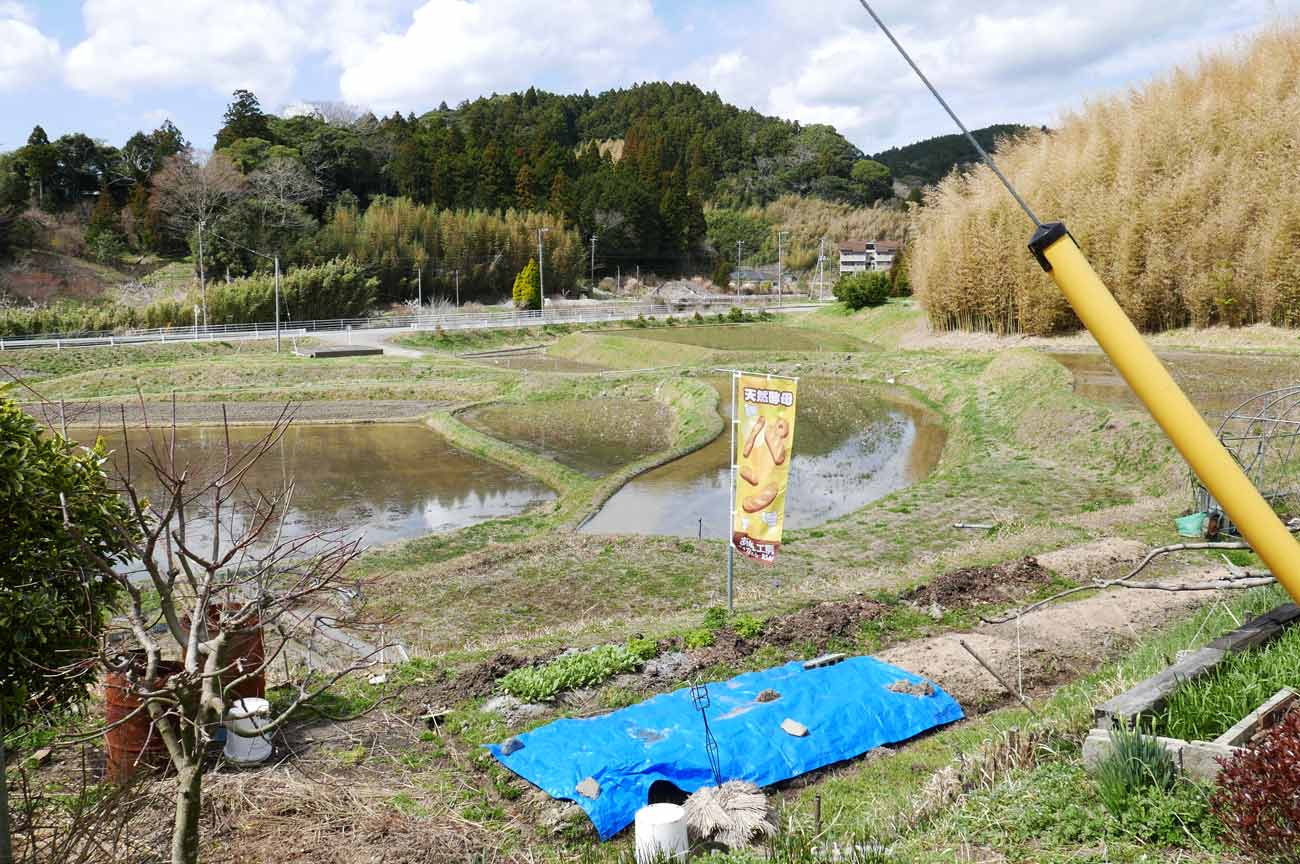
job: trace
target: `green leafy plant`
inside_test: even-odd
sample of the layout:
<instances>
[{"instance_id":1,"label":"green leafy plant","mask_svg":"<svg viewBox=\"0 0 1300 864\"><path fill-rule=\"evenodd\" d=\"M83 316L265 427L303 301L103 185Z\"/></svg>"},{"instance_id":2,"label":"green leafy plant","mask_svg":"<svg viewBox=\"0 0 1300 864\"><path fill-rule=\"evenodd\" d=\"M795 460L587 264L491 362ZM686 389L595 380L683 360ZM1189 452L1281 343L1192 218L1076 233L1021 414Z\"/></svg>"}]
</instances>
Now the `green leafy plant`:
<instances>
[{"instance_id":1,"label":"green leafy plant","mask_svg":"<svg viewBox=\"0 0 1300 864\"><path fill-rule=\"evenodd\" d=\"M582 653L560 657L541 667L526 667L512 671L501 679L501 686L508 694L528 702L546 701L567 690L597 685L616 675L636 669L641 661L624 645L604 645Z\"/></svg>"},{"instance_id":2,"label":"green leafy plant","mask_svg":"<svg viewBox=\"0 0 1300 864\"><path fill-rule=\"evenodd\" d=\"M685 647L689 649L697 649L711 647L715 642L715 631L705 628L701 628L689 631L684 635L683 639Z\"/></svg>"},{"instance_id":3,"label":"green leafy plant","mask_svg":"<svg viewBox=\"0 0 1300 864\"><path fill-rule=\"evenodd\" d=\"M713 632L715 632L726 626L728 614L726 608L714 606L708 609L705 613L703 621L703 627Z\"/></svg>"},{"instance_id":4,"label":"green leafy plant","mask_svg":"<svg viewBox=\"0 0 1300 864\"><path fill-rule=\"evenodd\" d=\"M761 635L765 626L765 620L747 613L743 613L734 617L731 623L732 628L739 638L752 639Z\"/></svg>"},{"instance_id":5,"label":"green leafy plant","mask_svg":"<svg viewBox=\"0 0 1300 864\"><path fill-rule=\"evenodd\" d=\"M1177 770L1170 755L1156 738L1122 728L1111 731L1112 750L1098 765L1095 777L1101 799L1110 813L1117 818L1122 818L1130 803L1138 794L1152 788L1164 791L1172 789L1178 778Z\"/></svg>"},{"instance_id":6,"label":"green leafy plant","mask_svg":"<svg viewBox=\"0 0 1300 864\"><path fill-rule=\"evenodd\" d=\"M517 275L512 288L512 297L515 307L523 309L540 309L542 304L540 274L536 259L530 259L527 264Z\"/></svg>"},{"instance_id":7,"label":"green leafy plant","mask_svg":"<svg viewBox=\"0 0 1300 864\"><path fill-rule=\"evenodd\" d=\"M628 640L627 646L628 651L638 659L644 661L657 657L659 653L658 642L652 639L640 637L633 637Z\"/></svg>"}]
</instances>

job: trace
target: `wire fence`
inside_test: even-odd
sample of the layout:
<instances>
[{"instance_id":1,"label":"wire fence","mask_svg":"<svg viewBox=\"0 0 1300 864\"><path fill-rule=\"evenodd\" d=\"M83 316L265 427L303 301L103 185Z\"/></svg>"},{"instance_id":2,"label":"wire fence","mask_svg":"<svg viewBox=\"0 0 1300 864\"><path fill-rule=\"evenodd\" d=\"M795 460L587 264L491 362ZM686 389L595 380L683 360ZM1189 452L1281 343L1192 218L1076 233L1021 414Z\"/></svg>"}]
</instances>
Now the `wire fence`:
<instances>
[{"instance_id":1,"label":"wire fence","mask_svg":"<svg viewBox=\"0 0 1300 864\"><path fill-rule=\"evenodd\" d=\"M653 303L618 301L552 306L541 310L517 310L402 313L365 317L282 322L278 331L281 337L303 337L311 334L374 330L461 330L536 327L554 324L580 324L709 312L722 308L808 308L808 302L780 303L776 297L763 296L699 295L685 302ZM251 323L127 330L90 333L58 333L0 339L0 350L113 346L152 343L273 339L277 331L274 321Z\"/></svg>"}]
</instances>

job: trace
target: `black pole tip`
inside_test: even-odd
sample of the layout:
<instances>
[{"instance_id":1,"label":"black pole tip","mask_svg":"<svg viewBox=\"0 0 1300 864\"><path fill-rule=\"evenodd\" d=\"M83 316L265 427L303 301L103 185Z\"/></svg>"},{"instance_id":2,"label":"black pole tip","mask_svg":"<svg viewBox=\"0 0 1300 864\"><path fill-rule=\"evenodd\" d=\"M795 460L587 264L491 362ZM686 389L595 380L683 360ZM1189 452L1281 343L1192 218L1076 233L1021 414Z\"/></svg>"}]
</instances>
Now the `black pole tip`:
<instances>
[{"instance_id":1,"label":"black pole tip","mask_svg":"<svg viewBox=\"0 0 1300 864\"><path fill-rule=\"evenodd\" d=\"M1062 221L1041 224L1037 229L1029 242L1028 247L1034 255L1045 272L1052 272L1052 267L1045 254L1046 249L1063 237L1069 236L1072 240L1074 239Z\"/></svg>"}]
</instances>

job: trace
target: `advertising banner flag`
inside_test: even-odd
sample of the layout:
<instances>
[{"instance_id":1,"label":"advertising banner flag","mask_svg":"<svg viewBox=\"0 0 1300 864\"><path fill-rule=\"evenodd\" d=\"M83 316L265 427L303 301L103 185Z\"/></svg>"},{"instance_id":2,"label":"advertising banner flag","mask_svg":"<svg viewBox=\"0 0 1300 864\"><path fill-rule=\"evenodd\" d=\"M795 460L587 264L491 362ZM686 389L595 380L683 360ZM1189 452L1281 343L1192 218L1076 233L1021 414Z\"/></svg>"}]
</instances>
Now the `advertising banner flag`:
<instances>
[{"instance_id":1,"label":"advertising banner flag","mask_svg":"<svg viewBox=\"0 0 1300 864\"><path fill-rule=\"evenodd\" d=\"M734 465L732 543L736 550L747 557L765 564L774 563L782 538L797 406L797 379L741 373L734 377L736 412Z\"/></svg>"}]
</instances>

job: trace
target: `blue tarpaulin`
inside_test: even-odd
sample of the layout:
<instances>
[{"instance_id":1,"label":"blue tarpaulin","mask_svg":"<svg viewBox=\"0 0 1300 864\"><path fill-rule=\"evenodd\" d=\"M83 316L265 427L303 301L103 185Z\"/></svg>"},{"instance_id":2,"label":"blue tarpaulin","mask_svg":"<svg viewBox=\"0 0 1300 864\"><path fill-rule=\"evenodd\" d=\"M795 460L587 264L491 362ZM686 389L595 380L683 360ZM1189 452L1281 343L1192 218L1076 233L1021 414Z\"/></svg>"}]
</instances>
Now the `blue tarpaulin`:
<instances>
[{"instance_id":1,"label":"blue tarpaulin","mask_svg":"<svg viewBox=\"0 0 1300 864\"><path fill-rule=\"evenodd\" d=\"M722 780L744 780L767 786L867 752L879 746L904 741L934 727L962 719L963 711L954 699L937 687L914 689L914 693L890 691L890 685L902 681L923 685L925 679L870 657L858 657L807 671L799 661L709 685L708 719L719 745ZM646 805L651 784L664 779L688 794L713 783L700 716L687 687L599 717L559 720L517 737L524 746L507 756L498 744L488 748L502 764L555 798L575 800L586 812L604 840L631 824L638 809ZM589 776L597 781L601 790L594 800L580 795L575 787ZM808 735L796 738L780 728L787 717L807 727ZM758 695L769 688L781 695L774 701L758 702Z\"/></svg>"}]
</instances>

